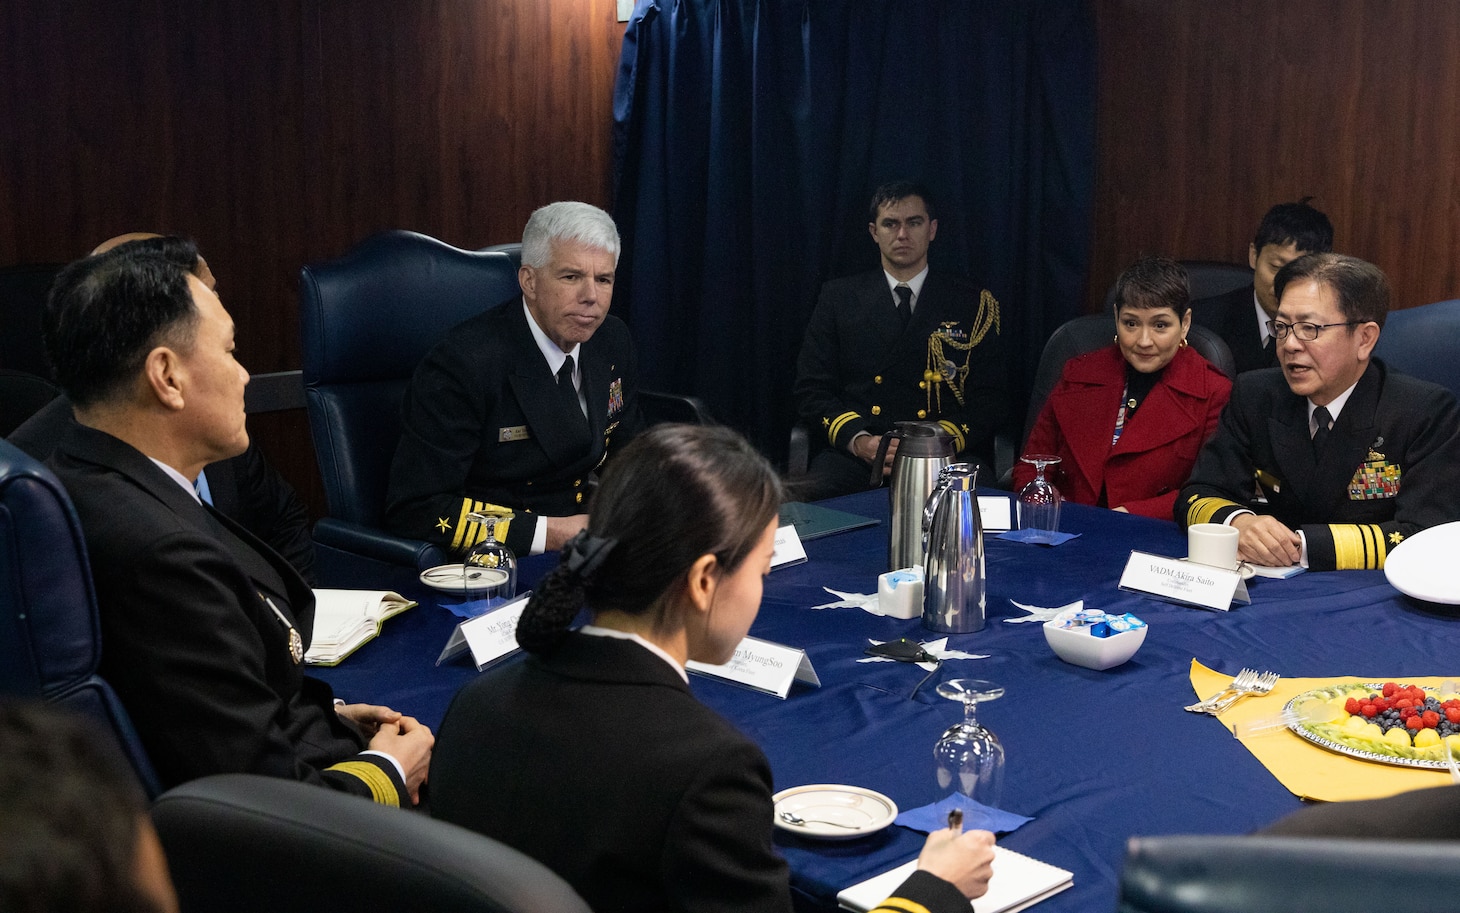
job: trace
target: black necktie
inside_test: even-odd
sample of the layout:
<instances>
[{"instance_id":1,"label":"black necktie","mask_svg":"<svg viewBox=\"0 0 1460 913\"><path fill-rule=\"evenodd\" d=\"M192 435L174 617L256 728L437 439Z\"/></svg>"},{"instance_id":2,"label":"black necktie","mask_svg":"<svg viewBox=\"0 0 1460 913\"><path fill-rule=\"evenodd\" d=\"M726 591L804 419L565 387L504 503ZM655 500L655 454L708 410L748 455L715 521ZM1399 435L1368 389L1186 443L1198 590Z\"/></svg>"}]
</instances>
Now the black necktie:
<instances>
[{"instance_id":1,"label":"black necktie","mask_svg":"<svg viewBox=\"0 0 1460 913\"><path fill-rule=\"evenodd\" d=\"M897 310L904 327L909 323L911 315L911 305L912 291L910 287L904 284L900 284L896 286L894 291L898 298Z\"/></svg>"},{"instance_id":2,"label":"black necktie","mask_svg":"<svg viewBox=\"0 0 1460 913\"><path fill-rule=\"evenodd\" d=\"M571 414L583 420L586 427L586 417L579 401L577 391L573 383L574 363L572 356L568 356L557 373L557 380L558 394L565 407L571 409Z\"/></svg>"},{"instance_id":3,"label":"black necktie","mask_svg":"<svg viewBox=\"0 0 1460 913\"><path fill-rule=\"evenodd\" d=\"M1321 458L1324 446L1329 435L1332 418L1326 407L1319 406L1314 410L1314 418L1316 425L1312 440L1315 459Z\"/></svg>"}]
</instances>

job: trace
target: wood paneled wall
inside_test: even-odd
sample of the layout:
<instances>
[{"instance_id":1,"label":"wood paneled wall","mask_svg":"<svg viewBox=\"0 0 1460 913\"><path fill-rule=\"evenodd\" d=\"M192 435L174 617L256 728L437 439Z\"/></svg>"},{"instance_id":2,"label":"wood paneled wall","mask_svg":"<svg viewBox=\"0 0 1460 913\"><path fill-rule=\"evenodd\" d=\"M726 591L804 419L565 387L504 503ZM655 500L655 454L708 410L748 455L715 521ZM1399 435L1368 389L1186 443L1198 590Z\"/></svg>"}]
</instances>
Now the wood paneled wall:
<instances>
[{"instance_id":1,"label":"wood paneled wall","mask_svg":"<svg viewBox=\"0 0 1460 913\"><path fill-rule=\"evenodd\" d=\"M610 206L612 88L623 34L612 0L277 0L261 3L138 0L128 3L10 0L0 6L0 263L70 261L106 237L130 230L172 231L195 237L219 280L220 295L237 322L241 361L255 374L300 367L296 281L302 264L338 255L372 232L389 228L415 229L466 249L517 239L531 209L559 198ZM250 425L272 458L318 511L324 507L303 415L257 416Z\"/></svg>"},{"instance_id":2,"label":"wood paneled wall","mask_svg":"<svg viewBox=\"0 0 1460 913\"><path fill-rule=\"evenodd\" d=\"M1184 258L1246 261L1247 245L1270 204L1311 195L1335 226L1335 249L1377 263L1392 280L1395 308L1460 297L1460 4L1425 0L1289 0L1280 4L1258 0L1096 0L1099 47L1098 167L1093 250L1087 307L1094 309L1120 270L1144 251Z\"/></svg>"},{"instance_id":3,"label":"wood paneled wall","mask_svg":"<svg viewBox=\"0 0 1460 913\"><path fill-rule=\"evenodd\" d=\"M255 373L299 367L296 283L301 264L336 255L377 229L410 227L466 248L515 239L532 207L567 197L610 205L612 88L623 31L610 0L294 0L230 4L169 0L117 3L12 0L0 6L0 263L66 261L121 230L153 229L191 234L208 256L239 327L242 360ZM1335 223L1338 249L1375 261L1390 274L1400 308L1460 294L1460 5L1436 0L1095 0L1099 38L1099 140L1092 262L1086 306L1093 309L1118 271L1142 252L1241 261L1259 217L1271 203L1311 193ZM303 415L257 416L250 427L318 512L323 506Z\"/></svg>"}]
</instances>

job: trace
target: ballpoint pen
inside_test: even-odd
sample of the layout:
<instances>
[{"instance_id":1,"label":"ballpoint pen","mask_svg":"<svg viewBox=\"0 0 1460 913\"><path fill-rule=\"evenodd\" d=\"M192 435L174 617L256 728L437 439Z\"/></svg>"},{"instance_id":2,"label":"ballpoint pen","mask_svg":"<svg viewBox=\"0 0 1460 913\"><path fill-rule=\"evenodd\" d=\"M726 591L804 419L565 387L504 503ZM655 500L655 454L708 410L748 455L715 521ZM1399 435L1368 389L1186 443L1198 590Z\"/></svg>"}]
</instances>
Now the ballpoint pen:
<instances>
[{"instance_id":1,"label":"ballpoint pen","mask_svg":"<svg viewBox=\"0 0 1460 913\"><path fill-rule=\"evenodd\" d=\"M948 827L956 832L961 833L963 824L964 813L961 808L952 808L948 814Z\"/></svg>"}]
</instances>

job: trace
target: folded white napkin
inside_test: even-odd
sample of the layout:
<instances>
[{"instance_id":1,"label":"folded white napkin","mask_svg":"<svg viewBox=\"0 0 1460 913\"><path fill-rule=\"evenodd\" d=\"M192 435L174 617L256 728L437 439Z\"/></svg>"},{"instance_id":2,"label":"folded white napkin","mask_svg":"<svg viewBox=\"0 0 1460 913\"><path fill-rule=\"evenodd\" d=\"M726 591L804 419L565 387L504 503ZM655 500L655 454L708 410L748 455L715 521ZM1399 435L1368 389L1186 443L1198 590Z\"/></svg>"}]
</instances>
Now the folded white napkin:
<instances>
[{"instance_id":1,"label":"folded white napkin","mask_svg":"<svg viewBox=\"0 0 1460 913\"><path fill-rule=\"evenodd\" d=\"M988 655L973 654L958 650L950 650L946 648L948 637L943 637L930 642L924 642L919 644L924 650L941 660L964 659L988 659ZM874 662L893 662L897 661L890 657L876 656L869 656L856 660L861 663ZM937 664L933 662L921 662L916 664L928 671L932 671L936 668ZM886 642L869 639L869 643L873 645L879 645Z\"/></svg>"},{"instance_id":2,"label":"folded white napkin","mask_svg":"<svg viewBox=\"0 0 1460 913\"><path fill-rule=\"evenodd\" d=\"M1030 614L1023 617L1005 618L1004 623L1017 623L1036 622L1043 623L1051 620L1059 614L1068 610L1083 608L1083 599L1059 607L1047 608L1018 603L1011 599L1011 604Z\"/></svg>"},{"instance_id":3,"label":"folded white napkin","mask_svg":"<svg viewBox=\"0 0 1460 913\"><path fill-rule=\"evenodd\" d=\"M828 587L822 587L825 591L840 598L839 600L811 607L815 609L846 608L859 608L872 614L882 616L888 615L880 609L878 593L868 594L851 593L834 590Z\"/></svg>"}]
</instances>

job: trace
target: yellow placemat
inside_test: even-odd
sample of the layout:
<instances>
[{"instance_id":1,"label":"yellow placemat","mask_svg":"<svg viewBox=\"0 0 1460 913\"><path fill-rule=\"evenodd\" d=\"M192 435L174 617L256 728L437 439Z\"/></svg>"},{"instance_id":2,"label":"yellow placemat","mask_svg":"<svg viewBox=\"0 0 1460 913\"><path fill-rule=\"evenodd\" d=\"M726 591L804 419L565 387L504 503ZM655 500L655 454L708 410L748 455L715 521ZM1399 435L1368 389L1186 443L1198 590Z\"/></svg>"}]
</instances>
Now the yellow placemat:
<instances>
[{"instance_id":1,"label":"yellow placemat","mask_svg":"<svg viewBox=\"0 0 1460 913\"><path fill-rule=\"evenodd\" d=\"M1288 789L1300 798L1334 801L1380 798L1415 789L1445 785L1452 782L1448 771L1404 768L1345 756L1316 746L1286 730L1243 739L1242 744ZM1373 675L1326 678L1282 678L1269 695L1247 697L1214 720L1233 732L1238 723L1277 717L1290 699L1306 691L1339 683L1392 681L1438 688L1447 676L1422 677ZM1228 687L1236 670L1221 674L1193 659L1189 677L1196 695L1203 700Z\"/></svg>"}]
</instances>

